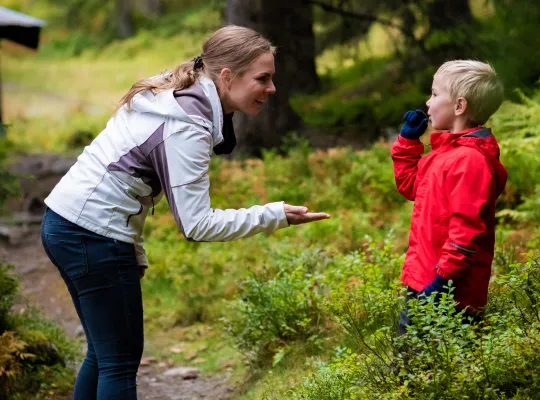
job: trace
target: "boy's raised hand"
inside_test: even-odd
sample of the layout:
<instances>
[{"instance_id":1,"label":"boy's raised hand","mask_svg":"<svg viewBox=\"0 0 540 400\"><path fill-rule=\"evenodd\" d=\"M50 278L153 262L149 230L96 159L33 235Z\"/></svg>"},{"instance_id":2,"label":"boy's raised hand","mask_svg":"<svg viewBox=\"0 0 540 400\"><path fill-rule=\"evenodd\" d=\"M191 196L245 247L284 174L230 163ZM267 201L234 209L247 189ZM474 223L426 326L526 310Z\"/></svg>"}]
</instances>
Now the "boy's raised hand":
<instances>
[{"instance_id":1,"label":"boy's raised hand","mask_svg":"<svg viewBox=\"0 0 540 400\"><path fill-rule=\"evenodd\" d=\"M418 109L414 111L411 110L406 112L403 118L405 122L400 132L400 135L408 139L419 139L424 133L427 128L428 124L428 118L425 113L421 110Z\"/></svg>"}]
</instances>

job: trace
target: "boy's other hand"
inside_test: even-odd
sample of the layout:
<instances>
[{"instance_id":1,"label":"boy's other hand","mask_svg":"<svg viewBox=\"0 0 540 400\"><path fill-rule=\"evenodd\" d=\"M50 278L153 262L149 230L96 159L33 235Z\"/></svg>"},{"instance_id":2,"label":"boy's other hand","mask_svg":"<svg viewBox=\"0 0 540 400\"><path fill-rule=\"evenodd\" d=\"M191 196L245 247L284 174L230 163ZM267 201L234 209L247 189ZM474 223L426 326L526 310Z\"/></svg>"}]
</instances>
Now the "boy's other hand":
<instances>
[{"instance_id":1,"label":"boy's other hand","mask_svg":"<svg viewBox=\"0 0 540 400\"><path fill-rule=\"evenodd\" d=\"M430 294L436 293L435 298L436 301L439 301L441 296L444 292L448 293L448 289L447 286L450 281L444 278L437 274L436 277L429 285L427 285L424 289L418 293L417 298L422 296L428 297L432 295Z\"/></svg>"},{"instance_id":2,"label":"boy's other hand","mask_svg":"<svg viewBox=\"0 0 540 400\"><path fill-rule=\"evenodd\" d=\"M318 213L309 213L307 207L301 206L295 206L284 204L284 209L289 225L297 225L326 219L330 218L330 214L320 212Z\"/></svg>"},{"instance_id":3,"label":"boy's other hand","mask_svg":"<svg viewBox=\"0 0 540 400\"><path fill-rule=\"evenodd\" d=\"M406 112L403 118L405 122L400 132L400 135L408 139L419 139L424 133L427 128L428 124L428 117L423 111L418 109L414 111L411 110Z\"/></svg>"}]
</instances>

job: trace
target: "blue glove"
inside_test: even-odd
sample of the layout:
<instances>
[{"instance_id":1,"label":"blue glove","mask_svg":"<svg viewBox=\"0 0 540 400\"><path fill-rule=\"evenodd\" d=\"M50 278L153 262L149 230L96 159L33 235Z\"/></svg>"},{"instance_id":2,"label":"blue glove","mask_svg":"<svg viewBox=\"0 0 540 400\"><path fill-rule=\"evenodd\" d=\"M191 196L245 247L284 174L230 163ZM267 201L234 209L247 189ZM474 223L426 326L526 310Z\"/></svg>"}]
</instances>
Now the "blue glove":
<instances>
[{"instance_id":1,"label":"blue glove","mask_svg":"<svg viewBox=\"0 0 540 400\"><path fill-rule=\"evenodd\" d=\"M408 139L419 139L424 133L427 128L428 124L428 118L424 112L420 110L413 111L411 110L406 112L403 118L405 122L400 132L400 135Z\"/></svg>"},{"instance_id":2,"label":"blue glove","mask_svg":"<svg viewBox=\"0 0 540 400\"><path fill-rule=\"evenodd\" d=\"M418 293L417 297L422 297L422 295L429 297L433 293L437 293L435 297L435 301L439 301L441 297L442 293L448 292L448 289L443 287L448 285L449 281L450 280L446 279L439 275L436 275L436 278L421 291Z\"/></svg>"}]
</instances>

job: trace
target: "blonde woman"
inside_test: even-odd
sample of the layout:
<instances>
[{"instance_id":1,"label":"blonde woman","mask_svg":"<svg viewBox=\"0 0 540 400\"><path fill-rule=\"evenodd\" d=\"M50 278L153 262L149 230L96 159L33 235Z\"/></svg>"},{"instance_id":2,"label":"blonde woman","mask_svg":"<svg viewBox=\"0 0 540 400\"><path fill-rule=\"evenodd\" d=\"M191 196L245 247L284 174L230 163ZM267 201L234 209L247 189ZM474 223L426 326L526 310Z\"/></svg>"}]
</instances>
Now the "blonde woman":
<instances>
[{"instance_id":1,"label":"blonde woman","mask_svg":"<svg viewBox=\"0 0 540 400\"><path fill-rule=\"evenodd\" d=\"M232 122L233 112L243 112L252 116L257 115L267 98L276 91L273 82L275 48L260 34L248 28L229 26L218 30L206 41L201 56L181 64L173 71L137 82L122 99L115 114L95 140L85 148L75 164L52 191L45 201L47 206L42 225L42 241L47 254L66 282L87 338L88 352L77 377L74 399L136 399L136 376L143 349L143 316L140 280L148 264L143 245L142 231L146 215L164 193L178 226L188 241L231 241L261 232L270 233L280 228L330 218L326 213L308 213L306 207L288 205L280 202L236 210L219 210L210 208L208 167L212 154L231 153L236 143Z\"/></svg>"}]
</instances>

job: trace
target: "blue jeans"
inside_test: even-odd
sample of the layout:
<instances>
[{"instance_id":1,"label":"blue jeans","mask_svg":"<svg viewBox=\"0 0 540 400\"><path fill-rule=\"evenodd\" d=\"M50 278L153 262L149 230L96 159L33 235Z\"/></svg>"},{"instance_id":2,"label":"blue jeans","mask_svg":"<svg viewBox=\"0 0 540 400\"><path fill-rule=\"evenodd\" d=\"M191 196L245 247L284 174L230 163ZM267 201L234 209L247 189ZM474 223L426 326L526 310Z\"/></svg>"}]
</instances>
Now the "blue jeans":
<instances>
[{"instance_id":1,"label":"blue jeans","mask_svg":"<svg viewBox=\"0 0 540 400\"><path fill-rule=\"evenodd\" d=\"M74 400L103 400L107 399L130 400L137 398L136 385L136 377L143 350L143 310L140 280L134 245L101 236L68 221L51 210L47 208L42 222L41 235L43 245L49 258L58 269L68 288L85 333L88 345L88 350L77 377L74 394Z\"/></svg>"}]
</instances>

